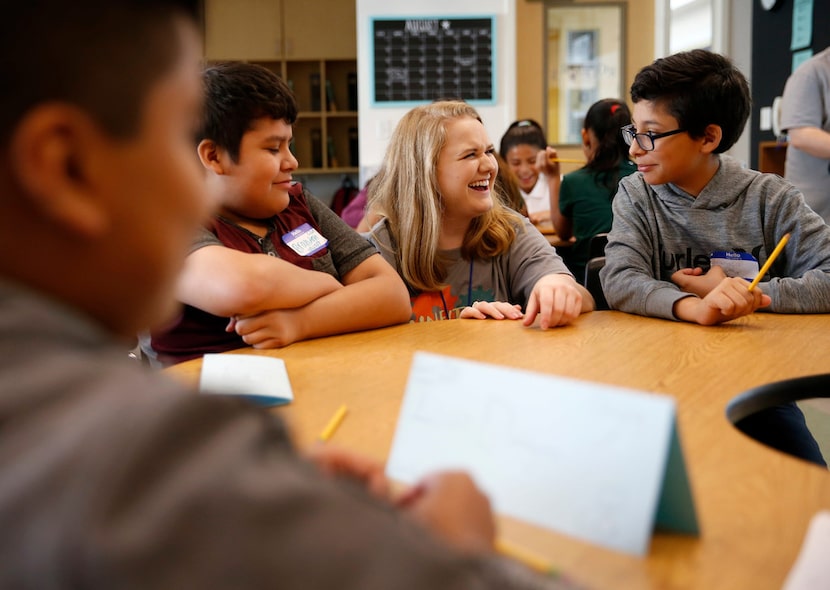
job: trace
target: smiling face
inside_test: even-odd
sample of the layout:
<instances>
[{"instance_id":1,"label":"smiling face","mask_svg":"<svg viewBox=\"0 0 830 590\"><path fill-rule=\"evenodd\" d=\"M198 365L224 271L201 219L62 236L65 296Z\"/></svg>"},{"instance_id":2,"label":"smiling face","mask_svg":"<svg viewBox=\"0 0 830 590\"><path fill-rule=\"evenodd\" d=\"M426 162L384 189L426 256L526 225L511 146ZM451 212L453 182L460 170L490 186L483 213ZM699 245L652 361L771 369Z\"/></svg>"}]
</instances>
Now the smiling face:
<instances>
[{"instance_id":1,"label":"smiling face","mask_svg":"<svg viewBox=\"0 0 830 590\"><path fill-rule=\"evenodd\" d=\"M446 142L439 155L437 166L437 182L443 200L445 221L459 222L467 224L475 218L489 211L493 206L492 191L498 169L494 153L494 148L482 123L471 117L461 117L449 121L446 126Z\"/></svg>"},{"instance_id":2,"label":"smiling face","mask_svg":"<svg viewBox=\"0 0 830 590\"><path fill-rule=\"evenodd\" d=\"M671 183L693 196L697 196L717 170L718 160L712 153L720 139L720 130L713 124L702 138L693 138L686 132L655 139L653 151L644 151L636 141L632 141L629 152L647 183L653 185ZM679 121L665 109L662 104L653 101L641 100L635 104L632 113L632 123L638 133L652 132L656 134L668 132L680 128Z\"/></svg>"},{"instance_id":3,"label":"smiling face","mask_svg":"<svg viewBox=\"0 0 830 590\"><path fill-rule=\"evenodd\" d=\"M253 126L242 137L237 162L233 161L225 150L219 150L225 184L221 191L220 199L222 212L234 219L242 218L258 220L268 219L284 210L289 204L289 190L292 185L292 174L299 164L288 147L292 137L292 127L284 120L274 120L267 116L256 120Z\"/></svg>"},{"instance_id":4,"label":"smiling face","mask_svg":"<svg viewBox=\"0 0 830 590\"><path fill-rule=\"evenodd\" d=\"M509 149L506 155L506 161L510 169L516 176L519 182L520 188L526 193L530 193L538 180L540 172L537 166L537 155L539 150L536 146L528 144L520 144Z\"/></svg>"}]
</instances>

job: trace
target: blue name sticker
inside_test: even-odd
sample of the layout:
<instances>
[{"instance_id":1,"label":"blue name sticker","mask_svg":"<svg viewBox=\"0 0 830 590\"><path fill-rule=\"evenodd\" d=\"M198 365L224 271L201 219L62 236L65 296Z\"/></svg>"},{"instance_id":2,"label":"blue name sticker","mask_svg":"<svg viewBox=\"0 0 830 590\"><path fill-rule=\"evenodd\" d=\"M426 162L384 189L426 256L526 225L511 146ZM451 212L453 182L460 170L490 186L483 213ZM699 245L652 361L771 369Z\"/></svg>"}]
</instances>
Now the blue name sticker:
<instances>
[{"instance_id":1,"label":"blue name sticker","mask_svg":"<svg viewBox=\"0 0 830 590\"><path fill-rule=\"evenodd\" d=\"M306 222L300 226L283 235L281 240L294 251L301 256L309 256L314 254L327 247L329 241Z\"/></svg>"},{"instance_id":2,"label":"blue name sticker","mask_svg":"<svg viewBox=\"0 0 830 590\"><path fill-rule=\"evenodd\" d=\"M759 271L759 265L757 260L751 253L743 252L715 251L710 256L710 265L722 267L726 275L730 277L739 277L747 280L752 281Z\"/></svg>"}]
</instances>

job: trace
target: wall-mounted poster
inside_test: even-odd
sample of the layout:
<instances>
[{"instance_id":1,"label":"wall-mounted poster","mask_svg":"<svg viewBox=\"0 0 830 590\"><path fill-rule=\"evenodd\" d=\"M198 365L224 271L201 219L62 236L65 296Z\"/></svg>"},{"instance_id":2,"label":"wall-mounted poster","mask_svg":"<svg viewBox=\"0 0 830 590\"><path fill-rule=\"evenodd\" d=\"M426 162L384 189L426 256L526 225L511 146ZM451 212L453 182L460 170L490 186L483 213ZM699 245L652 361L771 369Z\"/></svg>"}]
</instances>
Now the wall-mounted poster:
<instances>
[{"instance_id":1,"label":"wall-mounted poster","mask_svg":"<svg viewBox=\"0 0 830 590\"><path fill-rule=\"evenodd\" d=\"M494 63L494 17L465 18L437 17L433 18L394 19L372 18L373 64L373 105L406 106L442 98L459 98L474 104L495 104Z\"/></svg>"}]
</instances>

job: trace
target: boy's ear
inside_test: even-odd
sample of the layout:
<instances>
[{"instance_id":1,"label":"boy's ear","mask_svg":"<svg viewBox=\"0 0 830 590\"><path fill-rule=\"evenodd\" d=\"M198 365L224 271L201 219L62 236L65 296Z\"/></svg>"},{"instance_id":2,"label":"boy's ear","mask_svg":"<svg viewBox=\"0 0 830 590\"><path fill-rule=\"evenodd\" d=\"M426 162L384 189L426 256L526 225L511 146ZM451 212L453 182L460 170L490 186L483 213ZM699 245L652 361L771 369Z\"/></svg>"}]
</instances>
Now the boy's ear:
<instances>
[{"instance_id":1,"label":"boy's ear","mask_svg":"<svg viewBox=\"0 0 830 590\"><path fill-rule=\"evenodd\" d=\"M197 151L201 162L205 169L213 171L216 175L223 175L226 173L225 168L225 163L228 156L227 151L218 146L213 140L204 139L198 144Z\"/></svg>"},{"instance_id":2,"label":"boy's ear","mask_svg":"<svg viewBox=\"0 0 830 590\"><path fill-rule=\"evenodd\" d=\"M711 124L705 127L702 148L705 153L712 153L720 145L722 138L722 129L719 125Z\"/></svg>"},{"instance_id":3,"label":"boy's ear","mask_svg":"<svg viewBox=\"0 0 830 590\"><path fill-rule=\"evenodd\" d=\"M588 148L590 148L590 138L587 129L583 128L581 130L581 138L583 147Z\"/></svg>"},{"instance_id":4,"label":"boy's ear","mask_svg":"<svg viewBox=\"0 0 830 590\"><path fill-rule=\"evenodd\" d=\"M110 213L107 207L107 196L99 193L94 175L90 173L90 164L100 143L101 130L88 115L76 107L61 103L47 103L36 107L24 116L13 133L11 140L11 171L21 190L22 197L28 204L35 216L39 215L64 230L88 238L95 238L108 230Z\"/></svg>"}]
</instances>

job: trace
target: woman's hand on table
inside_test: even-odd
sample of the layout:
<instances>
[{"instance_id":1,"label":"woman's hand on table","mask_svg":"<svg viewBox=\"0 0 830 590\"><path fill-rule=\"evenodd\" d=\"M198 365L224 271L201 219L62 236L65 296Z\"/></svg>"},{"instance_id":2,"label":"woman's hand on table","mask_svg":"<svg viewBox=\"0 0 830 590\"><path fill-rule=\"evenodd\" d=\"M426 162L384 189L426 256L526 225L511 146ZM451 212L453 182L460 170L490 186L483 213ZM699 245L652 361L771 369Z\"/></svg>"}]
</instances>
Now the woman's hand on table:
<instances>
[{"instance_id":1,"label":"woman's hand on table","mask_svg":"<svg viewBox=\"0 0 830 590\"><path fill-rule=\"evenodd\" d=\"M492 302L480 301L476 301L470 306L464 308L458 316L463 319L486 319L490 318L499 320L506 319L516 320L521 319L524 315L521 310L521 306L499 301Z\"/></svg>"},{"instance_id":2,"label":"woman's hand on table","mask_svg":"<svg viewBox=\"0 0 830 590\"><path fill-rule=\"evenodd\" d=\"M542 329L570 324L583 312L583 290L570 275L562 274L550 274L539 279L534 286L529 299L524 320L525 326L530 326L538 316L540 320L540 325Z\"/></svg>"}]
</instances>

